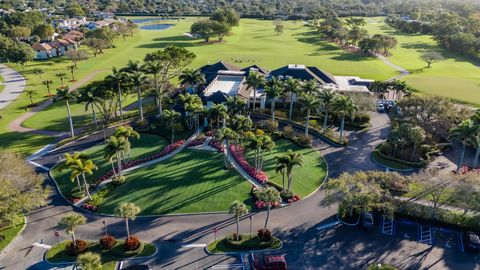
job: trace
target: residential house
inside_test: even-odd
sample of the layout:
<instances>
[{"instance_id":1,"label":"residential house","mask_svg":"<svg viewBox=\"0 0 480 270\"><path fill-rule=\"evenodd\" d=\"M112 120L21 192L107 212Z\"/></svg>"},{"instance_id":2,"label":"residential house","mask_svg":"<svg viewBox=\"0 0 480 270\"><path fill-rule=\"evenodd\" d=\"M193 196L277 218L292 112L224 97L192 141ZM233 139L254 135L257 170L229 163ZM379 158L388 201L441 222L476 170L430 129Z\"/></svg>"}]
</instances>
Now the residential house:
<instances>
[{"instance_id":1,"label":"residential house","mask_svg":"<svg viewBox=\"0 0 480 270\"><path fill-rule=\"evenodd\" d=\"M36 54L34 59L38 60L43 59L48 59L64 55L67 51L72 50L76 50L78 47L78 43L72 40L67 38L57 39L51 42L47 43L36 43L31 46L35 50Z\"/></svg>"},{"instance_id":2,"label":"residential house","mask_svg":"<svg viewBox=\"0 0 480 270\"><path fill-rule=\"evenodd\" d=\"M39 60L43 60L52 58L51 57L51 52L52 48L51 46L47 44L36 43L32 45L32 49L36 52L35 58L33 59Z\"/></svg>"},{"instance_id":3,"label":"residential house","mask_svg":"<svg viewBox=\"0 0 480 270\"><path fill-rule=\"evenodd\" d=\"M65 19L53 20L53 26L60 29L64 31L73 30L74 30L80 27L80 26L89 24L89 21L84 17L81 17L77 18L69 18Z\"/></svg>"},{"instance_id":4,"label":"residential house","mask_svg":"<svg viewBox=\"0 0 480 270\"><path fill-rule=\"evenodd\" d=\"M78 43L78 42L82 41L85 37L85 36L82 32L74 30L72 30L63 35L64 40L65 39L69 39L74 41Z\"/></svg>"}]
</instances>

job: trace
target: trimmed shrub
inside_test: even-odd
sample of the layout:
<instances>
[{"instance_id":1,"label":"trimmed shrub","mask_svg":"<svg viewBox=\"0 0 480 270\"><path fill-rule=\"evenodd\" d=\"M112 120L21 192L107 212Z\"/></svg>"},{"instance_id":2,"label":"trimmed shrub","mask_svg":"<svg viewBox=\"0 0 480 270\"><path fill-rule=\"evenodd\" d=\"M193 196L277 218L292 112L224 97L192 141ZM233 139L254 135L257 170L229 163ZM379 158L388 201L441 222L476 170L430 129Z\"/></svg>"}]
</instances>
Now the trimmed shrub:
<instances>
[{"instance_id":1,"label":"trimmed shrub","mask_svg":"<svg viewBox=\"0 0 480 270\"><path fill-rule=\"evenodd\" d=\"M271 231L270 233L269 229L260 229L257 234L258 238L263 242L266 242L271 240L272 236L271 235Z\"/></svg>"},{"instance_id":2,"label":"trimmed shrub","mask_svg":"<svg viewBox=\"0 0 480 270\"><path fill-rule=\"evenodd\" d=\"M306 147L311 146L312 142L312 140L311 136L306 136L303 134L299 135L298 135L297 139L297 143L301 146Z\"/></svg>"},{"instance_id":3,"label":"trimmed shrub","mask_svg":"<svg viewBox=\"0 0 480 270\"><path fill-rule=\"evenodd\" d=\"M140 243L139 239L135 236L130 236L130 237L126 239L124 246L125 250L128 251L132 251L137 250L140 245Z\"/></svg>"},{"instance_id":4,"label":"trimmed shrub","mask_svg":"<svg viewBox=\"0 0 480 270\"><path fill-rule=\"evenodd\" d=\"M290 125L286 125L288 126L285 126L283 130L284 136L288 139L295 140L296 138L296 134L292 126Z\"/></svg>"},{"instance_id":5,"label":"trimmed shrub","mask_svg":"<svg viewBox=\"0 0 480 270\"><path fill-rule=\"evenodd\" d=\"M108 249L108 250L114 247L116 243L116 241L115 237L108 235L100 238L100 244L103 250L104 249Z\"/></svg>"},{"instance_id":6,"label":"trimmed shrub","mask_svg":"<svg viewBox=\"0 0 480 270\"><path fill-rule=\"evenodd\" d=\"M73 242L69 242L66 247L66 251L68 255L72 256L76 256L85 252L88 248L88 244L87 242L83 240L78 239L75 241L76 245L75 247L73 244Z\"/></svg>"},{"instance_id":7,"label":"trimmed shrub","mask_svg":"<svg viewBox=\"0 0 480 270\"><path fill-rule=\"evenodd\" d=\"M116 176L118 177L113 177L112 180L112 184L115 186L119 186L125 183L126 181L126 177L124 176Z\"/></svg>"}]
</instances>

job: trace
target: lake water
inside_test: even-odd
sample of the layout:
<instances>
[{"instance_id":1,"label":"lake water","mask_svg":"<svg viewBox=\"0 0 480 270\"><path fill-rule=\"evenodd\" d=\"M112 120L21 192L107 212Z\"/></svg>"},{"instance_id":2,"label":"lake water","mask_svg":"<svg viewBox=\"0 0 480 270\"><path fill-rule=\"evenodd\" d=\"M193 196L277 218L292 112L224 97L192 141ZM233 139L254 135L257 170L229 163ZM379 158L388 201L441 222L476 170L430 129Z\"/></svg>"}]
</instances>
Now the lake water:
<instances>
[{"instance_id":1,"label":"lake water","mask_svg":"<svg viewBox=\"0 0 480 270\"><path fill-rule=\"evenodd\" d=\"M157 17L153 18L143 18L131 19L131 20L133 23L140 24L152 21L161 21L165 19L162 18Z\"/></svg>"},{"instance_id":2,"label":"lake water","mask_svg":"<svg viewBox=\"0 0 480 270\"><path fill-rule=\"evenodd\" d=\"M169 28L175 25L173 24L151 24L149 25L143 25L139 27L142 30L164 30Z\"/></svg>"}]
</instances>

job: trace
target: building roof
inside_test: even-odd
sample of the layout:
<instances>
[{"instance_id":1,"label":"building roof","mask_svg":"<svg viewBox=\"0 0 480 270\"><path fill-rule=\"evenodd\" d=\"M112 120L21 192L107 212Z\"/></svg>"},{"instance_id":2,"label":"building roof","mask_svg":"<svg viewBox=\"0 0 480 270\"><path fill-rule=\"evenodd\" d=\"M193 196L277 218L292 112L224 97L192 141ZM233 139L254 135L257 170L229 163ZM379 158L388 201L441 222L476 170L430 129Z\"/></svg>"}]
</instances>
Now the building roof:
<instances>
[{"instance_id":1,"label":"building roof","mask_svg":"<svg viewBox=\"0 0 480 270\"><path fill-rule=\"evenodd\" d=\"M70 31L65 35L67 35L77 36L84 37L84 34L81 32L76 30L72 30Z\"/></svg>"},{"instance_id":2,"label":"building roof","mask_svg":"<svg viewBox=\"0 0 480 270\"><path fill-rule=\"evenodd\" d=\"M291 77L300 80L305 81L315 79L318 83L323 84L335 83L335 79L330 74L326 73L315 67L308 67L304 65L299 65L295 64L293 65L288 65L272 71L270 72L270 76L277 77Z\"/></svg>"},{"instance_id":3,"label":"building roof","mask_svg":"<svg viewBox=\"0 0 480 270\"><path fill-rule=\"evenodd\" d=\"M240 68L236 66L229 63L223 61L219 61L219 62L213 64L209 64L201 67L199 69L200 72L204 74L206 82L207 85L214 80L217 75L219 71L240 71Z\"/></svg>"},{"instance_id":4,"label":"building roof","mask_svg":"<svg viewBox=\"0 0 480 270\"><path fill-rule=\"evenodd\" d=\"M267 75L269 74L269 72L268 70L258 66L259 65L253 65L246 67L240 70L242 71L245 71L247 76L248 76L251 71L254 70L260 73L260 74Z\"/></svg>"},{"instance_id":5,"label":"building roof","mask_svg":"<svg viewBox=\"0 0 480 270\"><path fill-rule=\"evenodd\" d=\"M228 95L223 92L219 90L209 95L206 99L207 102L210 102L218 104L223 103L227 101Z\"/></svg>"},{"instance_id":6,"label":"building roof","mask_svg":"<svg viewBox=\"0 0 480 270\"><path fill-rule=\"evenodd\" d=\"M52 49L52 47L48 44L44 44L36 43L32 45L32 48L37 51L48 51Z\"/></svg>"}]
</instances>

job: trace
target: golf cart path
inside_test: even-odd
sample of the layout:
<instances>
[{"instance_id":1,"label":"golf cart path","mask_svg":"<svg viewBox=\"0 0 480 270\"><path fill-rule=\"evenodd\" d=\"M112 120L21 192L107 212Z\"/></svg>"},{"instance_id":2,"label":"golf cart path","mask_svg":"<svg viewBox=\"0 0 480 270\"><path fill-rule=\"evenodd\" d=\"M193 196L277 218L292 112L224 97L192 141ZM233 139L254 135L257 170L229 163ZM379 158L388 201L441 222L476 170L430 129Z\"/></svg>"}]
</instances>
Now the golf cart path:
<instances>
[{"instance_id":1,"label":"golf cart path","mask_svg":"<svg viewBox=\"0 0 480 270\"><path fill-rule=\"evenodd\" d=\"M57 137L62 137L68 135L68 132L62 132L47 130L38 129L34 129L22 126L22 123L39 112L43 110L52 104L53 104L53 98L50 98L14 120L7 127L12 131L23 133L28 133L42 135ZM72 85L69 91L73 91L77 89L93 79L96 75L102 72L107 71L106 69L100 69L94 71Z\"/></svg>"},{"instance_id":2,"label":"golf cart path","mask_svg":"<svg viewBox=\"0 0 480 270\"><path fill-rule=\"evenodd\" d=\"M24 77L20 73L4 64L0 64L0 74L3 78L5 87L0 93L0 110L4 108L17 98L24 90L26 86L26 81Z\"/></svg>"},{"instance_id":3,"label":"golf cart path","mask_svg":"<svg viewBox=\"0 0 480 270\"><path fill-rule=\"evenodd\" d=\"M402 78L408 75L410 75L410 72L404 68L393 63L386 57L380 54L375 54L377 58L378 58L384 62L387 65L391 67L400 72L400 74L388 79L388 81L397 80Z\"/></svg>"}]
</instances>

